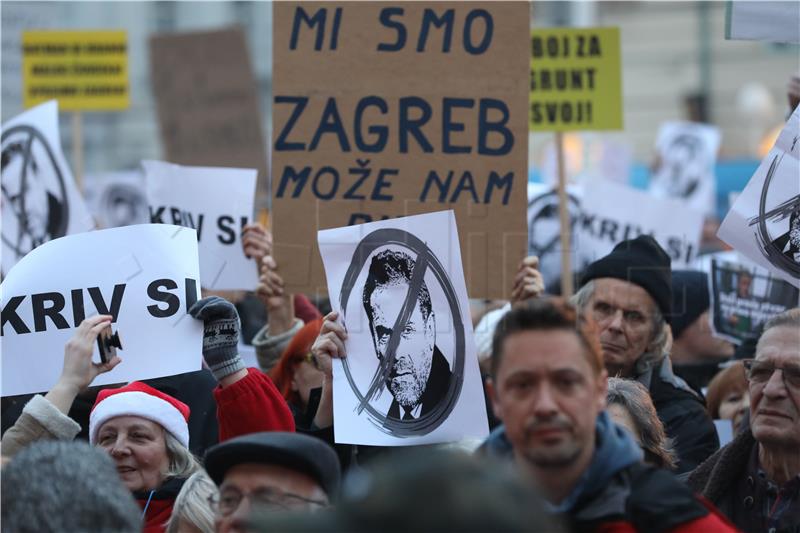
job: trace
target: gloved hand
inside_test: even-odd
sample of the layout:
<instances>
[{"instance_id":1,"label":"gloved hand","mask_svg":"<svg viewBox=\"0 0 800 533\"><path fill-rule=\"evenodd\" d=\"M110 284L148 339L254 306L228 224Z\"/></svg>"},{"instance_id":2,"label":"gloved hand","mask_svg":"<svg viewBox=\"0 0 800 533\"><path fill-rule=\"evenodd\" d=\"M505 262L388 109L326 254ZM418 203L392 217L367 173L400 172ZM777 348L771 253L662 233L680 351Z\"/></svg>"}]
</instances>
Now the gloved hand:
<instances>
[{"instance_id":1,"label":"gloved hand","mask_svg":"<svg viewBox=\"0 0 800 533\"><path fill-rule=\"evenodd\" d=\"M188 310L191 316L204 322L203 353L204 360L218 381L245 368L245 364L239 355L237 346L239 337L240 325L238 314L234 305L221 297L211 296L198 301Z\"/></svg>"}]
</instances>

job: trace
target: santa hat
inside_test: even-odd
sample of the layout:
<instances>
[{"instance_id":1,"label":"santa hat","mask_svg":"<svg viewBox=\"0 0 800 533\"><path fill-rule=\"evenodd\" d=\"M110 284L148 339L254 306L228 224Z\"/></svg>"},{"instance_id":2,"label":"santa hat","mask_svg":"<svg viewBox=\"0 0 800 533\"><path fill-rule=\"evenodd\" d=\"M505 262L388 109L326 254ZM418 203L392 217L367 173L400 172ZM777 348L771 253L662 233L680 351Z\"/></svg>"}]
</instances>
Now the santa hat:
<instances>
[{"instance_id":1,"label":"santa hat","mask_svg":"<svg viewBox=\"0 0 800 533\"><path fill-rule=\"evenodd\" d=\"M119 416L138 416L154 422L160 425L186 447L189 448L189 440L188 421L191 409L184 403L141 382L133 382L124 387L116 389L103 389L98 395L90 414L89 429L90 443L96 444L98 431L106 421Z\"/></svg>"}]
</instances>

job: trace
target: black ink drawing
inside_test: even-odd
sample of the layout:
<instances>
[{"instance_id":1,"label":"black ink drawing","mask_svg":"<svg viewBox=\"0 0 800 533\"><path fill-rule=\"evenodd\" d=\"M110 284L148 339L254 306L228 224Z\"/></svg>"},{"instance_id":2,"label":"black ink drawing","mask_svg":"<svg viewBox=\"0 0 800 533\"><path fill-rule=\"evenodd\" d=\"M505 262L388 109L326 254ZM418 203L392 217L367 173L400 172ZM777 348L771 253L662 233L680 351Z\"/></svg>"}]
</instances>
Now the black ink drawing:
<instances>
[{"instance_id":1,"label":"black ink drawing","mask_svg":"<svg viewBox=\"0 0 800 533\"><path fill-rule=\"evenodd\" d=\"M665 181L664 185L670 196L682 198L690 198L698 188L706 172L707 161L705 159L703 140L695 135L684 133L676 136L663 151L660 173Z\"/></svg>"},{"instance_id":2,"label":"black ink drawing","mask_svg":"<svg viewBox=\"0 0 800 533\"><path fill-rule=\"evenodd\" d=\"M103 192L100 202L100 212L104 214L106 227L117 227L148 222L149 218L147 203L145 196L141 189L131 184L123 183L115 183L108 186Z\"/></svg>"},{"instance_id":3,"label":"black ink drawing","mask_svg":"<svg viewBox=\"0 0 800 533\"><path fill-rule=\"evenodd\" d=\"M558 205L559 200L557 191L553 190L537 196L531 199L528 206L528 255L535 255L539 257L540 270L544 278L559 281L561 273L560 234L560 222ZM576 223L580 216L580 200L575 196L568 193L568 209L571 233L569 242L576 243L575 236Z\"/></svg>"},{"instance_id":4,"label":"black ink drawing","mask_svg":"<svg viewBox=\"0 0 800 533\"><path fill-rule=\"evenodd\" d=\"M431 432L445 420L455 406L463 384L465 357L464 325L455 291L444 267L428 247L414 235L398 229L381 229L368 234L357 246L345 277L340 297L341 309L345 310L356 281L369 259L367 279L360 291L363 305L379 364L364 394L354 379L345 358L343 364L348 381L359 401L358 412L366 412L373 422L388 434L399 437L419 436ZM436 320L429 290L425 281L427 271L441 285L453 320L452 329L454 340L453 369L436 344ZM370 403L386 389L394 397L388 412L380 412ZM372 256L373 252L382 246L388 248Z\"/></svg>"},{"instance_id":5,"label":"black ink drawing","mask_svg":"<svg viewBox=\"0 0 800 533\"><path fill-rule=\"evenodd\" d=\"M47 140L38 129L28 125L19 125L10 128L2 133L2 200L4 214L9 210L13 217L3 216L2 241L15 256L14 261L4 261L4 264L13 263L44 242L66 235L69 219L69 207L64 176L56 160L52 149Z\"/></svg>"},{"instance_id":6,"label":"black ink drawing","mask_svg":"<svg viewBox=\"0 0 800 533\"><path fill-rule=\"evenodd\" d=\"M792 197L767 211L767 198L770 186L783 158L782 154L774 157L771 163L762 188L759 204L758 216L751 218L748 222L748 226L755 226L755 237L760 251L770 264L795 278L800 280L800 194ZM787 231L774 238L770 234L767 224L768 220L771 224L787 221Z\"/></svg>"}]
</instances>

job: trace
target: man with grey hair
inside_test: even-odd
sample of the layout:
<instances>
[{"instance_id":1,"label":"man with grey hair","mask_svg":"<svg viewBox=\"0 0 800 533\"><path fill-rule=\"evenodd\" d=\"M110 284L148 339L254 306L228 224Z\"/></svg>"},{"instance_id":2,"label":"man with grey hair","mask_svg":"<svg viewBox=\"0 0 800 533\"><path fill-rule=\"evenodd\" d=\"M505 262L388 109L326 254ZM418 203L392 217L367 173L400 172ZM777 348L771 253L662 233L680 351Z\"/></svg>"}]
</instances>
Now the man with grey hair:
<instances>
[{"instance_id":1,"label":"man with grey hair","mask_svg":"<svg viewBox=\"0 0 800 533\"><path fill-rule=\"evenodd\" d=\"M670 336L669 322L672 316L671 259L652 237L645 235L620 243L606 256L592 263L585 269L581 279L581 286L574 299L584 316L590 316L596 321L605 366L610 376L624 377L638 381L647 388L668 436L673 440L678 458L677 473L689 472L718 449L719 443L713 423L706 412L703 399L682 380L673 374L668 355Z\"/></svg>"},{"instance_id":2,"label":"man with grey hair","mask_svg":"<svg viewBox=\"0 0 800 533\"><path fill-rule=\"evenodd\" d=\"M743 361L751 399L750 408L750 427L736 435L735 439L712 456L688 476L689 486L713 502L742 531L800 532L800 307L786 311L768 320L756 348L755 358Z\"/></svg>"},{"instance_id":3,"label":"man with grey hair","mask_svg":"<svg viewBox=\"0 0 800 533\"><path fill-rule=\"evenodd\" d=\"M137 533L142 530L141 511L130 492L123 484L108 454L82 441L41 441L30 445L18 453L2 470L2 530L20 533L67 532L88 531L114 533Z\"/></svg>"}]
</instances>

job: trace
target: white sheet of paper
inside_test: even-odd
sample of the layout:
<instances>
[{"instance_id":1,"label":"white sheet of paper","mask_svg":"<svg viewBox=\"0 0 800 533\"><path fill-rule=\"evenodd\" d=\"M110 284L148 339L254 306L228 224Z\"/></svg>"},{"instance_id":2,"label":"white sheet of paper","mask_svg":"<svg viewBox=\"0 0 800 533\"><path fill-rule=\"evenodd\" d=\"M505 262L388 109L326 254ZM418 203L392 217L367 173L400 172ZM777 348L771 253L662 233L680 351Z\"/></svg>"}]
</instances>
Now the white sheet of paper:
<instances>
[{"instance_id":1,"label":"white sheet of paper","mask_svg":"<svg viewBox=\"0 0 800 533\"><path fill-rule=\"evenodd\" d=\"M201 284L204 288L214 290L254 290L258 282L257 266L254 259L248 259L244 254L241 238L242 228L252 220L257 173L256 169L245 169L183 166L159 161L143 161L148 202L151 215L150 221L174 224L197 229L199 239Z\"/></svg>"},{"instance_id":2,"label":"white sheet of paper","mask_svg":"<svg viewBox=\"0 0 800 533\"><path fill-rule=\"evenodd\" d=\"M336 442L358 444L394 446L451 442L469 438L485 438L488 434L488 424L474 340L454 212L444 211L317 232L332 308L338 311L348 332L346 361L334 359L334 427ZM411 314L405 326L398 327L396 359L387 381L381 378L378 353L386 354L404 303ZM429 257L423 278L432 306L426 318L423 290L411 291L404 275L416 270L421 257ZM367 300L373 315L373 327L378 337L376 346L363 299L364 287L373 279L376 287ZM369 271L382 260L395 275L388 275L389 283ZM361 411L362 399L368 399L371 382L375 383L375 395Z\"/></svg>"},{"instance_id":3,"label":"white sheet of paper","mask_svg":"<svg viewBox=\"0 0 800 533\"><path fill-rule=\"evenodd\" d=\"M757 40L770 42L791 43L800 43L800 3L792 0L780 0L776 1L764 0L734 0L728 3L727 10L728 25L726 29L726 38L737 40Z\"/></svg>"},{"instance_id":4,"label":"white sheet of paper","mask_svg":"<svg viewBox=\"0 0 800 533\"><path fill-rule=\"evenodd\" d=\"M95 224L75 184L71 171L63 154L59 134L57 101L53 100L35 107L11 119L2 126L2 229L2 273L8 273L17 261L36 247L49 240L94 229Z\"/></svg>"},{"instance_id":5,"label":"white sheet of paper","mask_svg":"<svg viewBox=\"0 0 800 533\"><path fill-rule=\"evenodd\" d=\"M62 370L65 346L83 318L75 317L77 307L73 302L82 302L86 318L99 313L93 302L101 297L104 307L118 317L111 328L120 334L123 350L119 352L122 362L110 372L98 376L92 384L101 385L173 375L201 369L203 324L186 314L192 291L199 297L198 249L195 230L170 225L148 224L94 231L61 238L45 243L23 258L9 273L0 286L0 301L3 307L2 346L2 396L48 391L55 384ZM55 309L49 317L33 308ZM96 344L93 359L99 361ZM13 302L16 297L23 297L19 303Z\"/></svg>"},{"instance_id":6,"label":"white sheet of paper","mask_svg":"<svg viewBox=\"0 0 800 533\"><path fill-rule=\"evenodd\" d=\"M141 169L129 170L84 175L84 195L87 206L101 228L108 228L149 223L150 219L145 190L143 173Z\"/></svg>"},{"instance_id":7,"label":"white sheet of paper","mask_svg":"<svg viewBox=\"0 0 800 533\"><path fill-rule=\"evenodd\" d=\"M591 182L585 186L581 207L581 217L575 237L575 248L580 254L581 268L609 253L621 241L634 238L642 234L651 234L672 259L672 268L685 268L697 255L702 229L703 215L698 211L688 207L676 199L655 197L645 192L611 182Z\"/></svg>"},{"instance_id":8,"label":"white sheet of paper","mask_svg":"<svg viewBox=\"0 0 800 533\"><path fill-rule=\"evenodd\" d=\"M721 139L720 130L716 127L705 124L689 122L666 122L661 125L655 145L662 163L651 179L651 189L656 196L681 199L687 205L701 211L705 214L712 215L716 212L716 186L714 170Z\"/></svg>"},{"instance_id":9,"label":"white sheet of paper","mask_svg":"<svg viewBox=\"0 0 800 533\"><path fill-rule=\"evenodd\" d=\"M719 229L718 237L747 257L800 289L800 177L800 107L794 112L773 146L729 211Z\"/></svg>"}]
</instances>

